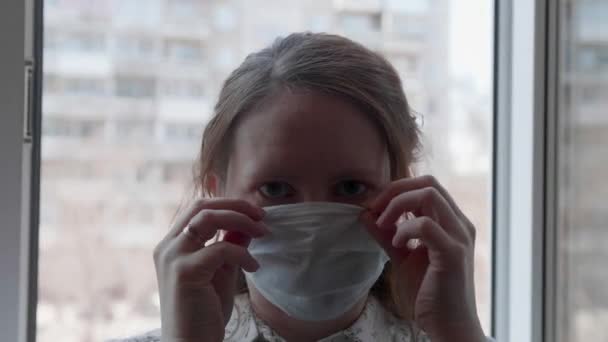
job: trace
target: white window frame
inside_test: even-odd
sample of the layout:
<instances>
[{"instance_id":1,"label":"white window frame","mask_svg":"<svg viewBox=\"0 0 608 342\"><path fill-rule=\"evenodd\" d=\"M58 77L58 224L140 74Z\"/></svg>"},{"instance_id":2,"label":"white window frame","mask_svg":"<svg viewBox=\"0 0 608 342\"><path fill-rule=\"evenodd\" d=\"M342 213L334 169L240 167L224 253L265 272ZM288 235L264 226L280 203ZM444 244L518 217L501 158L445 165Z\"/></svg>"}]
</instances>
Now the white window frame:
<instances>
[{"instance_id":1,"label":"white window frame","mask_svg":"<svg viewBox=\"0 0 608 342\"><path fill-rule=\"evenodd\" d=\"M2 46L0 57L0 141L0 159L2 163L0 170L0 217L2 221L0 232L0 341L27 341L30 320L34 307L30 305L32 290L31 284L35 283L35 279L30 273L31 252L30 225L35 217L30 211L32 201L30 197L31 181L31 165L33 154L33 141L31 133L32 117L24 113L32 113L33 109L29 100L32 93L31 80L35 72L33 61L34 32L33 17L33 1L5 0L0 3L0 42Z\"/></svg>"},{"instance_id":2,"label":"white window frame","mask_svg":"<svg viewBox=\"0 0 608 342\"><path fill-rule=\"evenodd\" d=\"M493 336L499 341L551 341L551 320L543 311L551 307L551 287L547 293L543 293L545 277L551 277L550 257L551 245L545 246L545 238L551 238L552 231L545 229L552 216L552 187L546 185L553 175L547 171L553 154L546 148L554 133L545 126L553 121L551 115L555 76L550 72L555 65L552 54L546 54L547 48L554 48L548 28L555 24L555 2L547 0L495 0L496 13L495 58L495 80L494 219ZM41 22L42 0L2 0L0 4L0 39L3 49L0 60L0 158L3 162L0 171L0 214L2 221L0 234L0 341L35 341L35 315L37 271L37 171L36 139L24 138L26 102L18 100L25 97L24 61L33 60L35 75L41 66L34 61L34 15Z\"/></svg>"},{"instance_id":3,"label":"white window frame","mask_svg":"<svg viewBox=\"0 0 608 342\"><path fill-rule=\"evenodd\" d=\"M557 139L559 126L558 121L559 101L558 96L560 85L560 61L563 57L560 45L560 31L561 13L564 3L560 1L548 1L545 9L547 14L546 27L546 63L545 67L546 73L546 109L545 125L546 129L545 170L545 234L544 239L545 243L544 260L544 303L543 332L545 341L558 341L557 335L558 331L557 324L558 315L557 310L564 306L557 303L559 299L556 297L558 285L557 244L558 192L558 150L560 145Z\"/></svg>"},{"instance_id":4,"label":"white window frame","mask_svg":"<svg viewBox=\"0 0 608 342\"><path fill-rule=\"evenodd\" d=\"M555 86L555 33L557 1L545 0L519 0L503 1L497 0L495 67L495 118L494 221L493 334L498 341L516 341L521 342L552 341L552 316L547 314L553 302L551 289L547 289L550 269L550 258L552 230L550 226L554 191L549 182L552 178L549 158L554 157L549 148L553 142L554 128L550 125L554 107L551 103Z\"/></svg>"}]
</instances>

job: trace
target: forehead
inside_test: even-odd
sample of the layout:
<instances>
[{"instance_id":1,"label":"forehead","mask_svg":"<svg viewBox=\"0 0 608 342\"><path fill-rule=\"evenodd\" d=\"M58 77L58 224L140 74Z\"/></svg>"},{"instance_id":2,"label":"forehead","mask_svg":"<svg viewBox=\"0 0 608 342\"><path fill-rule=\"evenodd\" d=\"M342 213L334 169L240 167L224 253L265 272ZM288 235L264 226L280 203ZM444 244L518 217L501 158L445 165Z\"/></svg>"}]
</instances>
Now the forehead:
<instances>
[{"instance_id":1,"label":"forehead","mask_svg":"<svg viewBox=\"0 0 608 342\"><path fill-rule=\"evenodd\" d=\"M288 173L292 176L317 171L323 173L338 173L346 168L377 173L387 156L385 143L380 131L369 116L350 103L337 97L313 92L289 92L285 91L266 100L264 104L243 116L234 131L231 162L243 176L264 172L273 172Z\"/></svg>"}]
</instances>

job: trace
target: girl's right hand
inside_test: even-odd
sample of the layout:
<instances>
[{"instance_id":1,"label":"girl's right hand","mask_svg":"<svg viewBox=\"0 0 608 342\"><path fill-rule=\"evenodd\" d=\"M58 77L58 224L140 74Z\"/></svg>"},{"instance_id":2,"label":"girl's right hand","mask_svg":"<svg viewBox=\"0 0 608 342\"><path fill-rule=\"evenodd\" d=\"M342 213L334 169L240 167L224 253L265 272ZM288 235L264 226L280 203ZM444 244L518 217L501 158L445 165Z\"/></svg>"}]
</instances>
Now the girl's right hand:
<instances>
[{"instance_id":1,"label":"girl's right hand","mask_svg":"<svg viewBox=\"0 0 608 342\"><path fill-rule=\"evenodd\" d=\"M177 218L174 225L166 236L154 249L154 258L160 297L162 341L166 342L213 341L223 341L225 327L231 315L236 287L236 282L239 268L252 272L260 266L246 249L251 238L260 237L268 233L268 229L261 221L265 212L260 208L242 200L219 198L196 201L192 206ZM205 242L213 238L219 229L226 231L223 241L204 246Z\"/></svg>"}]
</instances>

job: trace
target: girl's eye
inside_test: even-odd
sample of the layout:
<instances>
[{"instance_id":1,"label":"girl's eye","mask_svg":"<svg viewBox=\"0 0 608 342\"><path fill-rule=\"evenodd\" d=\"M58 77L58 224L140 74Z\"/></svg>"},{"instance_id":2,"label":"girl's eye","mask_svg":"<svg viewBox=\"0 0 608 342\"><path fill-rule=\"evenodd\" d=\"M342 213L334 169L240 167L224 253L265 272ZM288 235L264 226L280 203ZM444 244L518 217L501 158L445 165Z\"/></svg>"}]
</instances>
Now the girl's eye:
<instances>
[{"instance_id":1,"label":"girl's eye","mask_svg":"<svg viewBox=\"0 0 608 342\"><path fill-rule=\"evenodd\" d=\"M336 186L336 191L337 195L342 196L355 196L363 194L367 190L367 186L359 181L353 180L348 180L340 182Z\"/></svg>"},{"instance_id":2,"label":"girl's eye","mask_svg":"<svg viewBox=\"0 0 608 342\"><path fill-rule=\"evenodd\" d=\"M294 193L294 189L288 184L283 182L270 182L262 185L259 190L265 197L270 198L279 198L288 196Z\"/></svg>"}]
</instances>

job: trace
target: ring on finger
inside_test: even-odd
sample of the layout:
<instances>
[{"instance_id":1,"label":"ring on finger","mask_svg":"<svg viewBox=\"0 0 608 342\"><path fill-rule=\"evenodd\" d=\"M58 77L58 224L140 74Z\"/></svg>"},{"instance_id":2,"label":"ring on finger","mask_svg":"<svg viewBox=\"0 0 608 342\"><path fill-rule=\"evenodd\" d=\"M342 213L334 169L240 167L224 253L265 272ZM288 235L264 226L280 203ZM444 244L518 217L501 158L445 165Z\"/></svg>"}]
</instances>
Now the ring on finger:
<instances>
[{"instance_id":1,"label":"ring on finger","mask_svg":"<svg viewBox=\"0 0 608 342\"><path fill-rule=\"evenodd\" d=\"M204 240L200 234L193 229L192 228L190 223L189 222L183 230L182 233L194 239L199 243L202 245L204 245L206 241Z\"/></svg>"}]
</instances>

